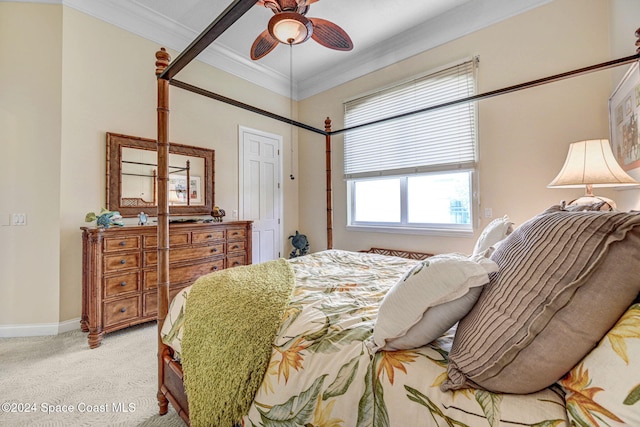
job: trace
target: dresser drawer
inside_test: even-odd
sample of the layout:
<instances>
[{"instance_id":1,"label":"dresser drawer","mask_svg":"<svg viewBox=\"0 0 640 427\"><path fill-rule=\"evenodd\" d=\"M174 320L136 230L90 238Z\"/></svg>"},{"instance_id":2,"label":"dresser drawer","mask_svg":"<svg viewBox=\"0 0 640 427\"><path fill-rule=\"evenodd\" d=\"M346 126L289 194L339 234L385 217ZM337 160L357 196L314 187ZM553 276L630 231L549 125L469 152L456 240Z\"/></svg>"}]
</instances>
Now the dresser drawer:
<instances>
[{"instance_id":1,"label":"dresser drawer","mask_svg":"<svg viewBox=\"0 0 640 427\"><path fill-rule=\"evenodd\" d=\"M170 263L189 260L195 261L199 259L205 259L219 255L223 255L225 253L224 248L224 243L218 243L220 244L205 246L170 249L169 256ZM145 266L149 266L157 264L157 251L147 251L145 254Z\"/></svg>"},{"instance_id":2,"label":"dresser drawer","mask_svg":"<svg viewBox=\"0 0 640 427\"><path fill-rule=\"evenodd\" d=\"M242 255L232 256L228 256L227 259L227 268L237 267L238 266L245 265L246 263L246 258L244 254Z\"/></svg>"},{"instance_id":3,"label":"dresser drawer","mask_svg":"<svg viewBox=\"0 0 640 427\"><path fill-rule=\"evenodd\" d=\"M155 290L151 292L147 292L143 294L143 316L157 315L157 300L158 302L157 293Z\"/></svg>"},{"instance_id":4,"label":"dresser drawer","mask_svg":"<svg viewBox=\"0 0 640 427\"><path fill-rule=\"evenodd\" d=\"M183 246L189 243L189 232L184 232L182 233L170 233L169 238L169 246ZM144 236L144 249L153 248L157 248L158 244L158 239L156 234L152 236Z\"/></svg>"},{"instance_id":5,"label":"dresser drawer","mask_svg":"<svg viewBox=\"0 0 640 427\"><path fill-rule=\"evenodd\" d=\"M225 239L225 234L224 230L213 230L209 231L200 232L200 231L192 233L192 243L195 244L211 242L219 241Z\"/></svg>"},{"instance_id":6,"label":"dresser drawer","mask_svg":"<svg viewBox=\"0 0 640 427\"><path fill-rule=\"evenodd\" d=\"M139 273L133 271L132 273L110 277L104 279L104 297L108 298L129 292L134 292L139 290Z\"/></svg>"},{"instance_id":7,"label":"dresser drawer","mask_svg":"<svg viewBox=\"0 0 640 427\"><path fill-rule=\"evenodd\" d=\"M126 298L110 302L104 303L104 312L103 312L105 327L108 327L112 325L134 319L139 317L139 308L140 296L134 296L132 297Z\"/></svg>"},{"instance_id":8,"label":"dresser drawer","mask_svg":"<svg viewBox=\"0 0 640 427\"><path fill-rule=\"evenodd\" d=\"M121 254L104 256L104 269L105 273L116 271L141 267L140 258L140 253L131 253L129 254Z\"/></svg>"},{"instance_id":9,"label":"dresser drawer","mask_svg":"<svg viewBox=\"0 0 640 427\"><path fill-rule=\"evenodd\" d=\"M173 284L192 282L199 277L206 274L224 269L224 260L223 258L212 261L199 264L176 267L172 267L169 271L169 281L170 285L175 285ZM157 288L157 270L149 270L144 272L144 290Z\"/></svg>"},{"instance_id":10,"label":"dresser drawer","mask_svg":"<svg viewBox=\"0 0 640 427\"><path fill-rule=\"evenodd\" d=\"M121 237L109 237L104 239L104 252L110 252L126 250L139 249L140 247L140 236L123 236Z\"/></svg>"},{"instance_id":11,"label":"dresser drawer","mask_svg":"<svg viewBox=\"0 0 640 427\"><path fill-rule=\"evenodd\" d=\"M238 241L236 242L229 242L227 245L227 251L228 253L237 252L244 252L245 250L245 241Z\"/></svg>"},{"instance_id":12,"label":"dresser drawer","mask_svg":"<svg viewBox=\"0 0 640 427\"><path fill-rule=\"evenodd\" d=\"M246 233L244 228L229 228L227 231L227 239L228 241L235 240L241 240L246 238Z\"/></svg>"}]
</instances>

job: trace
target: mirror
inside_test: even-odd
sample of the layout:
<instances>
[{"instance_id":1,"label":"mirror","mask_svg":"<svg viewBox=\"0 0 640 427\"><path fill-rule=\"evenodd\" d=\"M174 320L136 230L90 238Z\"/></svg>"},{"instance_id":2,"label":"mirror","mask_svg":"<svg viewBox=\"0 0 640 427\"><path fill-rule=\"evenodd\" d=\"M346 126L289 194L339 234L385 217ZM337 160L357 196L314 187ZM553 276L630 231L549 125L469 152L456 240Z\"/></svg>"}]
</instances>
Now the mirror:
<instances>
[{"instance_id":1,"label":"mirror","mask_svg":"<svg viewBox=\"0 0 640 427\"><path fill-rule=\"evenodd\" d=\"M151 216L157 216L157 157L155 140L111 133L107 133L106 180L107 185L106 198L107 209L120 212L123 217L135 217L142 211ZM214 204L214 150L170 143L169 150L169 215L210 215Z\"/></svg>"}]
</instances>

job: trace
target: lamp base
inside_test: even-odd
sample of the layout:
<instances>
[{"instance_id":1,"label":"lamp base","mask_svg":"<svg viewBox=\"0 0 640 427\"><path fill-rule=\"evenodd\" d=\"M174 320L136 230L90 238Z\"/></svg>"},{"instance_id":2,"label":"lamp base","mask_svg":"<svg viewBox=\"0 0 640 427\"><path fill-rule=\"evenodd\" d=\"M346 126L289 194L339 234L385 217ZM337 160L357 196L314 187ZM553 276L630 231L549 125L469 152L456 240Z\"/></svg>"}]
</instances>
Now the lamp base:
<instances>
[{"instance_id":1,"label":"lamp base","mask_svg":"<svg viewBox=\"0 0 640 427\"><path fill-rule=\"evenodd\" d=\"M566 206L575 208L572 210L590 210L609 211L613 211L617 209L616 203L611 199L605 197L592 195L587 195L577 198L566 204Z\"/></svg>"}]
</instances>

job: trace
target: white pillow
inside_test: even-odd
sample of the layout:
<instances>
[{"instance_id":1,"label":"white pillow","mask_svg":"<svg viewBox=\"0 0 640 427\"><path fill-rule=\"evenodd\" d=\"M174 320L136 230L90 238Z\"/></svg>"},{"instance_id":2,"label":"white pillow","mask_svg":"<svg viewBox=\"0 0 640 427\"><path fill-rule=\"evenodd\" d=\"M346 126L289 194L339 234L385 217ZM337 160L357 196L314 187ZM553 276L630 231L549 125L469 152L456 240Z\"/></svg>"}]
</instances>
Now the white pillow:
<instances>
[{"instance_id":1,"label":"white pillow","mask_svg":"<svg viewBox=\"0 0 640 427\"><path fill-rule=\"evenodd\" d=\"M480 294L483 285L489 282L488 274L499 270L497 264L481 255L467 257L461 254L443 254L431 257L419 263L406 273L386 294L380 306L374 329L371 347L374 352L380 350L394 350L418 348L429 343L443 334L470 311Z\"/></svg>"},{"instance_id":2,"label":"white pillow","mask_svg":"<svg viewBox=\"0 0 640 427\"><path fill-rule=\"evenodd\" d=\"M484 228L477 241L473 250L473 255L477 255L481 254L487 257L489 257L498 243L506 238L513 230L513 221L512 223L506 214L504 217L493 220Z\"/></svg>"}]
</instances>

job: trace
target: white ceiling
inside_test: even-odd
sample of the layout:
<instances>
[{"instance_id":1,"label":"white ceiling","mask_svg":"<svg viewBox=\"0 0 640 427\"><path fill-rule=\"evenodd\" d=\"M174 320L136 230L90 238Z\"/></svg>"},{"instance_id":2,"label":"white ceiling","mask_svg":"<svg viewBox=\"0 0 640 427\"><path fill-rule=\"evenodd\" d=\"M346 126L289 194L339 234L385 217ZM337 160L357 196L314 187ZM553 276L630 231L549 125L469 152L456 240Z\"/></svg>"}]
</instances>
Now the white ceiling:
<instances>
[{"instance_id":1,"label":"white ceiling","mask_svg":"<svg viewBox=\"0 0 640 427\"><path fill-rule=\"evenodd\" d=\"M311 5L306 17L319 17L336 23L349 34L354 44L353 51L343 52L324 48L311 39L304 43L293 47L293 64L294 98L303 99L358 77L546 3L553 0L321 0ZM232 0L112 0L108 1L82 0L60 0L66 5L139 35L171 49L182 51L230 4ZM290 94L290 48L282 44L259 61L252 61L249 55L250 47L255 39L266 27L272 12L264 6L254 6L196 59L286 96Z\"/></svg>"}]
</instances>

